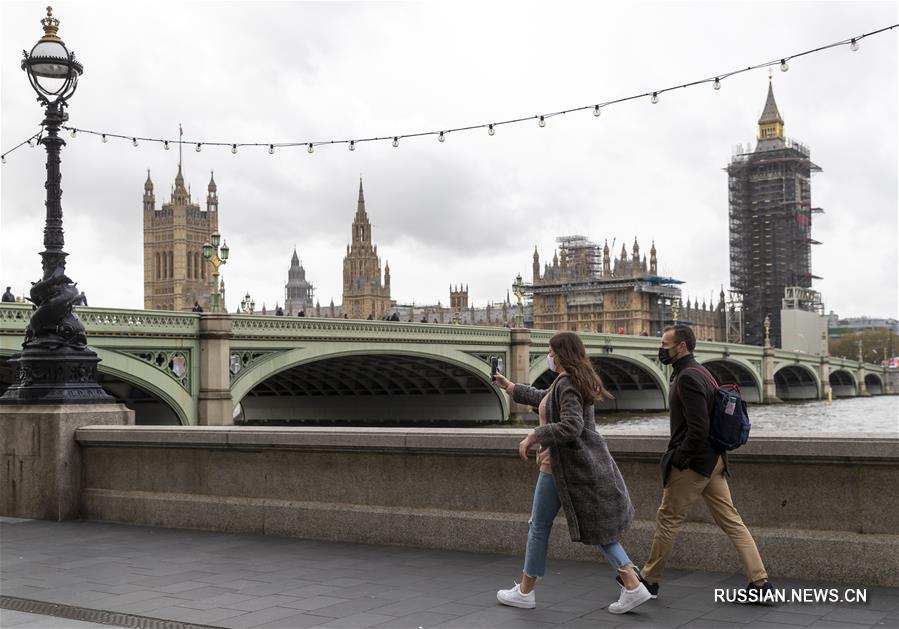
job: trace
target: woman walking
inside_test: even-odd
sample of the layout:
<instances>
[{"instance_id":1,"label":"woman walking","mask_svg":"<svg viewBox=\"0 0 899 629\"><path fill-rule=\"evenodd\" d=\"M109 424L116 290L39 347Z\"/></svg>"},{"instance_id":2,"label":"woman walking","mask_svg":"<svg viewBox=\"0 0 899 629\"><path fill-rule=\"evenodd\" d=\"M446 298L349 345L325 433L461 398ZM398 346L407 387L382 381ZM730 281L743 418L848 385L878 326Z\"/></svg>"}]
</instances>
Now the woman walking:
<instances>
[{"instance_id":1,"label":"woman walking","mask_svg":"<svg viewBox=\"0 0 899 629\"><path fill-rule=\"evenodd\" d=\"M618 601L611 603L607 611L617 614L626 613L652 597L640 580L633 564L619 541L634 516L634 511L623 479L603 439L595 429L594 403L610 396L592 365L580 338L572 332L561 332L551 338L547 362L549 369L559 374L548 390L541 390L522 384L514 384L498 373L493 383L508 393L515 402L538 407L540 426L530 431L519 445L519 454L526 461L530 447L538 444L537 461L540 471L535 489L522 578L513 588L496 592L499 603L516 607L531 608L536 607L535 584L545 573L548 540L554 520L560 508L564 509L572 541L596 546L617 571L622 586Z\"/></svg>"}]
</instances>

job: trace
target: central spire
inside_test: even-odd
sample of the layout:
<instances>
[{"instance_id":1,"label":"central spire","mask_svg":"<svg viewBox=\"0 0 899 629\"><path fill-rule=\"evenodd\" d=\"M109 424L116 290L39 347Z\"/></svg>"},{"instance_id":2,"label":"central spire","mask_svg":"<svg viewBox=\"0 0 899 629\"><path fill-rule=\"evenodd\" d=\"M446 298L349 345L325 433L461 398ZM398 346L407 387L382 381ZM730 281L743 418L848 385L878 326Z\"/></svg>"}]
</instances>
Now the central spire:
<instances>
[{"instance_id":1,"label":"central spire","mask_svg":"<svg viewBox=\"0 0 899 629\"><path fill-rule=\"evenodd\" d=\"M365 209L365 203L364 198L363 185L361 176L360 175L359 185L359 189L357 205L357 209L355 221L359 223L368 222L367 215Z\"/></svg>"},{"instance_id":2,"label":"central spire","mask_svg":"<svg viewBox=\"0 0 899 629\"><path fill-rule=\"evenodd\" d=\"M783 124L784 122L779 112L773 92L773 82L770 76L766 101L762 114L758 122L760 125L775 122Z\"/></svg>"},{"instance_id":3,"label":"central spire","mask_svg":"<svg viewBox=\"0 0 899 629\"><path fill-rule=\"evenodd\" d=\"M773 81L769 75L769 83L766 101L764 108L758 123L758 136L759 144L756 150L769 150L783 147L784 143L784 122L779 112L773 93Z\"/></svg>"}]
</instances>

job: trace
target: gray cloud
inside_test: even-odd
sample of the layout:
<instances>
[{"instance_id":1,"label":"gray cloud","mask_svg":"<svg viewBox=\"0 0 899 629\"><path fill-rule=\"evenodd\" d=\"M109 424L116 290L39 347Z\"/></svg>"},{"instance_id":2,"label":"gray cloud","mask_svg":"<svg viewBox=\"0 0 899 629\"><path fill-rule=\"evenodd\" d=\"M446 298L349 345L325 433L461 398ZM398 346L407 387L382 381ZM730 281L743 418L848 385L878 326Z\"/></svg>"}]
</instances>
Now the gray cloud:
<instances>
[{"instance_id":1,"label":"gray cloud","mask_svg":"<svg viewBox=\"0 0 899 629\"><path fill-rule=\"evenodd\" d=\"M188 139L271 142L360 138L483 123L614 98L715 74L896 22L895 5L888 3L330 3L267 2L129 3L128 27L122 28L121 2L59 4L60 33L87 67L70 109L72 125L108 131L174 138L180 121ZM395 299L446 303L449 283L468 283L475 303L503 298L516 272L529 279L533 247L548 261L558 235L578 232L600 242L657 244L662 272L686 280L685 293L705 299L728 282L726 165L735 144L752 142L768 82L764 71L729 78L717 92L705 86L663 94L658 106L643 100L608 108L599 119L586 112L551 118L543 130L533 123L449 135L442 145L433 137L404 139L396 150L387 143L320 147L310 157L304 149L241 148L235 157L225 148L184 149L184 170L195 200L203 201L211 169L219 186L222 230L234 253L224 271L231 309L245 290L269 306L282 299L289 259L295 244L322 303L341 298L341 261L348 241L360 173L380 255L391 264ZM774 72L775 92L789 135L806 143L823 170L813 181L813 201L828 212L815 219L813 265L828 307L844 315L897 316L897 44L895 32L864 40L857 54L842 48L792 61L789 73ZM159 204L173 183L178 152L83 136L69 140L63 155L63 188L69 270L98 306L142 306L141 194L147 168L151 169ZM23 149L10 156L0 173L0 279L19 292L39 275L43 212L43 149ZM18 51L36 41L44 4L1 4L0 131L4 150L35 130L41 114L19 65Z\"/></svg>"}]
</instances>

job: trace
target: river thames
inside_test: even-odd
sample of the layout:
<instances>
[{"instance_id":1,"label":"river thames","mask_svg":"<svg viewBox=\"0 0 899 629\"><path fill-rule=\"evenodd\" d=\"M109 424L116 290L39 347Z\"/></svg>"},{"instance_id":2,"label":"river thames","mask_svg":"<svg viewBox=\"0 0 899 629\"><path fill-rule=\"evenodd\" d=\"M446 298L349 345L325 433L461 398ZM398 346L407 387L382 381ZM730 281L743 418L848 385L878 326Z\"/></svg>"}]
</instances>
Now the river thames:
<instances>
[{"instance_id":1,"label":"river thames","mask_svg":"<svg viewBox=\"0 0 899 629\"><path fill-rule=\"evenodd\" d=\"M748 411L754 435L761 432L834 433L866 433L899 434L899 412L897 408L899 396L883 395L879 396L835 399L831 406L825 401L815 401L769 405L750 405ZM597 413L597 427L600 433L616 434L635 433L669 434L668 412L631 412Z\"/></svg>"}]
</instances>

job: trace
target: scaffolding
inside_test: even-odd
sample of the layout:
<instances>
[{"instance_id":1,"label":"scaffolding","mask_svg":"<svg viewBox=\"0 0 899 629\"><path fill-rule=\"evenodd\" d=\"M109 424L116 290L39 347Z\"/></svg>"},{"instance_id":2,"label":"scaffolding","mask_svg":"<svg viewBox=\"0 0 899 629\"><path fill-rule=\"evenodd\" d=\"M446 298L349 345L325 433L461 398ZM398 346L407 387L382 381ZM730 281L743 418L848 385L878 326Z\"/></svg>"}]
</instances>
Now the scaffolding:
<instances>
[{"instance_id":1,"label":"scaffolding","mask_svg":"<svg viewBox=\"0 0 899 629\"><path fill-rule=\"evenodd\" d=\"M806 288L794 286L790 286L785 288L784 296L782 300L782 310L803 310L824 316L824 307L822 298L820 292Z\"/></svg>"},{"instance_id":2,"label":"scaffolding","mask_svg":"<svg viewBox=\"0 0 899 629\"><path fill-rule=\"evenodd\" d=\"M559 245L560 257L567 267L569 279L577 281L602 278L602 251L599 245L591 241L587 237L579 235L559 236L556 240Z\"/></svg>"},{"instance_id":3,"label":"scaffolding","mask_svg":"<svg viewBox=\"0 0 899 629\"><path fill-rule=\"evenodd\" d=\"M780 147L748 153L736 153L727 168L729 179L729 231L731 288L738 294L741 305L740 325L744 343L760 345L764 342L763 320L769 314L772 322L771 339L779 347L780 323L778 313L787 287L811 288L812 279L821 279L811 273L811 247L820 243L811 238L812 216L824 210L811 207L810 176L821 169L811 161L808 147L788 138Z\"/></svg>"}]
</instances>

